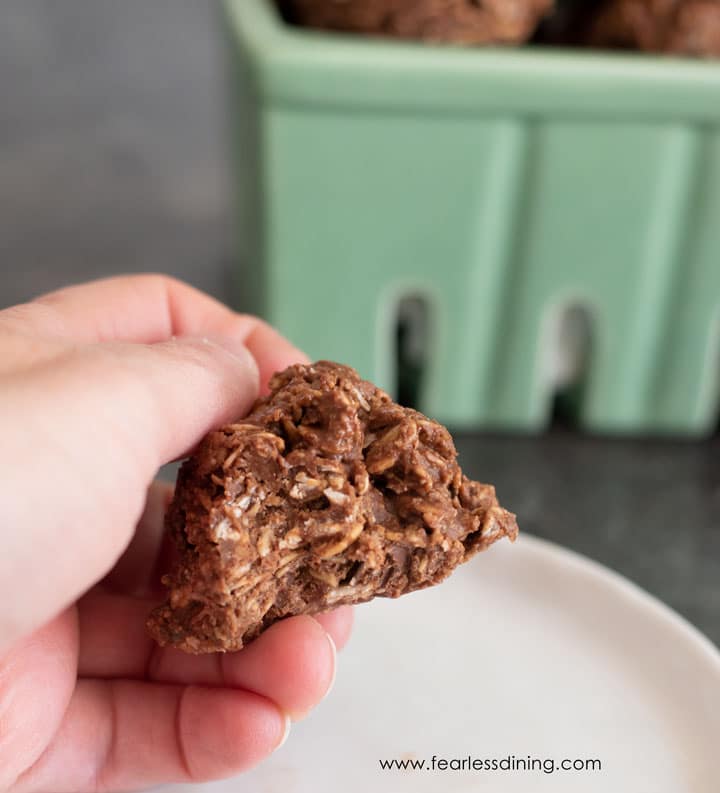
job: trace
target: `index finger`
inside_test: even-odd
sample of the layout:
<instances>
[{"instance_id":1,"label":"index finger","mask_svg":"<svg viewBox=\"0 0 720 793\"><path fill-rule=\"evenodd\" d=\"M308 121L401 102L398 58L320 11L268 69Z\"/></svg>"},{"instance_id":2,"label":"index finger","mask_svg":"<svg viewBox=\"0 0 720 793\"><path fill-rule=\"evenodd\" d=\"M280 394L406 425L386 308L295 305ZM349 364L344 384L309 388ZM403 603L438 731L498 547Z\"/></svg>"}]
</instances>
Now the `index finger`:
<instances>
[{"instance_id":1,"label":"index finger","mask_svg":"<svg viewBox=\"0 0 720 793\"><path fill-rule=\"evenodd\" d=\"M113 341L149 343L166 341L174 336L196 336L203 332L216 336L236 330L238 319L248 321L208 295L176 279L158 274L145 274L133 276L118 276L64 288L41 296L28 303L0 312L0 319L20 325L26 332L51 336L83 343Z\"/></svg>"},{"instance_id":2,"label":"index finger","mask_svg":"<svg viewBox=\"0 0 720 793\"><path fill-rule=\"evenodd\" d=\"M276 331L257 317L237 313L208 295L176 279L158 274L145 274L132 276L117 276L51 292L29 303L0 311L0 322L28 334L50 336L80 343L117 342L156 343L183 336L200 337L230 338L245 344L257 362L263 388L272 373L293 363L307 360L305 356Z\"/></svg>"}]
</instances>

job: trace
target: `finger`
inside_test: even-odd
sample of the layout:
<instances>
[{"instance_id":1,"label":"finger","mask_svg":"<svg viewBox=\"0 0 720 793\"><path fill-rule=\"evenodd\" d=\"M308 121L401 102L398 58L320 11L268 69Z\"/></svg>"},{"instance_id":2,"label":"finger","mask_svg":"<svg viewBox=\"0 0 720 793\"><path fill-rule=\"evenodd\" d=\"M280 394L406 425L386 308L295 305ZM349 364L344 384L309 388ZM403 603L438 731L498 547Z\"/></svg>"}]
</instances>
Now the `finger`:
<instances>
[{"instance_id":1,"label":"finger","mask_svg":"<svg viewBox=\"0 0 720 793\"><path fill-rule=\"evenodd\" d=\"M78 671L82 677L130 678L169 683L196 684L245 688L272 699L295 718L302 716L326 695L334 678L335 650L324 628L309 616L294 617L275 624L240 652L226 654L188 655L172 648L160 648L145 632L145 621L152 605L148 601L122 597L96 589L79 602L80 636ZM341 612L333 627L340 639L349 631L350 614Z\"/></svg>"},{"instance_id":2,"label":"finger","mask_svg":"<svg viewBox=\"0 0 720 793\"><path fill-rule=\"evenodd\" d=\"M352 606L342 606L331 611L321 613L313 616L332 638L337 649L342 650L349 640L353 625L354 619L354 612Z\"/></svg>"},{"instance_id":3,"label":"finger","mask_svg":"<svg viewBox=\"0 0 720 793\"><path fill-rule=\"evenodd\" d=\"M46 753L17 786L17 791L47 789L60 793L67 792L132 790L169 782L200 782L224 778L245 770L261 761L283 742L288 726L287 719L274 703L251 692L229 689L157 684L135 681L80 680L60 729Z\"/></svg>"},{"instance_id":4,"label":"finger","mask_svg":"<svg viewBox=\"0 0 720 793\"><path fill-rule=\"evenodd\" d=\"M266 394L268 390L268 382L274 373L282 370L295 363L306 363L310 360L304 353L289 344L275 329L264 323L258 323L245 340L245 344L257 362L259 370L261 394Z\"/></svg>"},{"instance_id":5,"label":"finger","mask_svg":"<svg viewBox=\"0 0 720 793\"><path fill-rule=\"evenodd\" d=\"M155 480L148 490L146 503L131 542L112 570L105 578L102 583L113 591L134 596L145 596L162 591L160 578L164 570L160 570L160 565L164 567L168 559L172 544L164 526L164 520L167 508L172 498L174 487L171 483L159 480Z\"/></svg>"},{"instance_id":6,"label":"finger","mask_svg":"<svg viewBox=\"0 0 720 793\"><path fill-rule=\"evenodd\" d=\"M264 386L272 373L293 363L305 360L305 356L267 324L255 317L238 314L211 297L178 280L163 275L148 274L105 279L52 292L26 304L0 311L0 326L7 325L25 332L86 343L116 341L151 343L166 341L176 336L199 337L206 336L230 338L249 347L257 359Z\"/></svg>"},{"instance_id":7,"label":"finger","mask_svg":"<svg viewBox=\"0 0 720 793\"><path fill-rule=\"evenodd\" d=\"M231 338L206 338L177 339L150 345L120 343L80 348L39 372L8 384L1 394L4 409L34 416L33 430L48 431L51 439L58 437L64 446L80 451L95 451L95 436L113 439L113 465L122 461L119 454L132 450L145 452L143 461L151 465L153 473L162 465L183 455L211 429L246 414L258 394L258 370L256 362L243 343Z\"/></svg>"},{"instance_id":8,"label":"finger","mask_svg":"<svg viewBox=\"0 0 720 793\"><path fill-rule=\"evenodd\" d=\"M63 363L17 381L9 381L0 392L0 415L31 415L32 422L7 423L2 429L3 456L0 460L0 479L7 492L27 492L28 473L38 465L37 454L54 462L43 477L41 499L16 499L3 503L5 525L23 527L7 535L0 558L0 577L8 591L21 591L33 580L32 597L23 598L19 608L0 607L0 651L22 634L42 624L108 573L129 543L142 510L146 490L159 466L184 454L212 428L245 413L257 396L258 376L255 360L242 346L234 353L219 345L205 341L180 340L154 345L115 345L84 348Z\"/></svg>"},{"instance_id":9,"label":"finger","mask_svg":"<svg viewBox=\"0 0 720 793\"><path fill-rule=\"evenodd\" d=\"M119 276L68 287L41 296L29 303L0 312L0 319L16 323L35 333L82 342L126 341L152 343L183 335L195 336L204 334L225 335L236 329L250 333L251 317L240 317L218 301L182 282L163 275L147 274L134 276Z\"/></svg>"},{"instance_id":10,"label":"finger","mask_svg":"<svg viewBox=\"0 0 720 793\"><path fill-rule=\"evenodd\" d=\"M7 653L0 658L0 791L15 790L14 782L22 772L37 761L59 728L75 687L78 649L78 623L75 609L69 609L52 621L19 642Z\"/></svg>"},{"instance_id":11,"label":"finger","mask_svg":"<svg viewBox=\"0 0 720 793\"><path fill-rule=\"evenodd\" d=\"M166 648L153 653L148 668L148 677L153 680L202 684L214 684L246 689L270 698L295 720L301 719L327 695L334 682L336 659L334 642L318 622L308 616L298 616L278 622L242 650L234 653L193 656L171 648Z\"/></svg>"}]
</instances>

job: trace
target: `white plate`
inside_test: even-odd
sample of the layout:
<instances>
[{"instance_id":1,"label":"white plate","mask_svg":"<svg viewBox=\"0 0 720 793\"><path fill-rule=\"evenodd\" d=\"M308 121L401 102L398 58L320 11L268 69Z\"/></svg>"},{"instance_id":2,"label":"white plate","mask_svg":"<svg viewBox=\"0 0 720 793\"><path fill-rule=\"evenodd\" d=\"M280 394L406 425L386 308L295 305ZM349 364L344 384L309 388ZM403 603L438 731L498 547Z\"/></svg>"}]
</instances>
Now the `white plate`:
<instances>
[{"instance_id":1,"label":"white plate","mask_svg":"<svg viewBox=\"0 0 720 793\"><path fill-rule=\"evenodd\" d=\"M720 792L720 652L678 615L615 573L553 544L524 536L513 546L503 542L462 568L444 585L393 601L379 600L357 609L355 634L339 659L338 677L330 697L304 722L295 726L286 745L264 764L235 781L195 787L208 793L404 793L486 791L497 793L571 792L710 793ZM602 770L546 772L542 770L449 770L381 771L379 760L410 759L430 761L433 755L446 760L509 758L528 760L598 759Z\"/></svg>"}]
</instances>

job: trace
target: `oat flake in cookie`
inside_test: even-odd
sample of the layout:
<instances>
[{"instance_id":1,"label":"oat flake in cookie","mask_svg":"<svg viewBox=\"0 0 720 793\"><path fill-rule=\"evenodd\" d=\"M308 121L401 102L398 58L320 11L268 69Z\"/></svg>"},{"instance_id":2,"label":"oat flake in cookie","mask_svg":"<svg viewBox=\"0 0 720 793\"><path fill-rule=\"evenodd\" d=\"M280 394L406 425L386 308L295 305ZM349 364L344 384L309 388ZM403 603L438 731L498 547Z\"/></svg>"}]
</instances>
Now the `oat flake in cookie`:
<instances>
[{"instance_id":1,"label":"oat flake in cookie","mask_svg":"<svg viewBox=\"0 0 720 793\"><path fill-rule=\"evenodd\" d=\"M194 653L237 650L277 620L290 615L317 613L342 604L362 603L377 596L394 597L441 582L457 566L502 537L516 538L516 517L499 506L493 487L468 480L458 467L453 441L445 428L414 410L403 408L349 367L323 361L313 365L296 365L272 377L270 395L260 400L245 420L209 434L192 457L183 464L166 524L181 553L180 566L163 581L170 589L168 601L150 614L148 629L157 642Z\"/></svg>"}]
</instances>

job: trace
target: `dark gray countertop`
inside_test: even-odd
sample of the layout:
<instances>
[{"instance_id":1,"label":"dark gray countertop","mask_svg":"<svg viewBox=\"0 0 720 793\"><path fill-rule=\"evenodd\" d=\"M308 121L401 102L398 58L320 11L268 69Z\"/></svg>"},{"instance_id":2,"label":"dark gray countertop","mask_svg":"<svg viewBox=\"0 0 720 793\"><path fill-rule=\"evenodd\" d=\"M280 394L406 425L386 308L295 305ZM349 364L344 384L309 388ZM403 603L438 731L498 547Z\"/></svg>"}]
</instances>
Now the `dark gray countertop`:
<instances>
[{"instance_id":1,"label":"dark gray countertop","mask_svg":"<svg viewBox=\"0 0 720 793\"><path fill-rule=\"evenodd\" d=\"M462 462L471 476L495 483L502 504L516 511L521 529L564 545L614 568L676 609L720 645L720 437L704 442L599 439L586 437L558 428L541 438L464 435L455 436Z\"/></svg>"},{"instance_id":2,"label":"dark gray countertop","mask_svg":"<svg viewBox=\"0 0 720 793\"><path fill-rule=\"evenodd\" d=\"M159 270L179 276L231 302L232 224L223 103L224 90L215 4L202 0L7 0L3 3L0 41L0 308L66 283L123 271ZM462 463L473 476L496 483L503 504L517 512L522 529L578 550L622 572L677 609L720 644L720 439L699 443L591 439L558 429L541 438L458 435Z\"/></svg>"}]
</instances>

